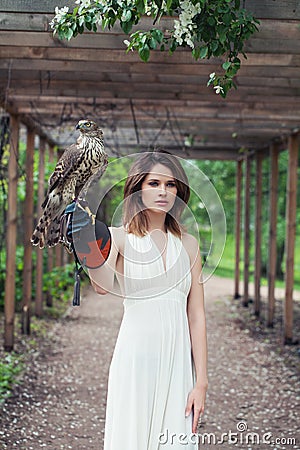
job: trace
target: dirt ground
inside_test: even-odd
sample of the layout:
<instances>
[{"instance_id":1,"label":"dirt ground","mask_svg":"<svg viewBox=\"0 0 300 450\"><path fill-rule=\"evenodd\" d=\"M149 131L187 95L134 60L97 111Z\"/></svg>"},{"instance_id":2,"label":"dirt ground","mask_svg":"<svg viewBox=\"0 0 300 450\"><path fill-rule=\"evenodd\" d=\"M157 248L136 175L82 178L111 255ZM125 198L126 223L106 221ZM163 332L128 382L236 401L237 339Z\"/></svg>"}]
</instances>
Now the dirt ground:
<instances>
[{"instance_id":1,"label":"dirt ground","mask_svg":"<svg viewBox=\"0 0 300 450\"><path fill-rule=\"evenodd\" d=\"M209 364L209 386L205 411L200 432L204 441L200 448L206 450L211 448L251 450L300 449L299 372L300 351L299 345L283 346L281 342L282 322L281 311L283 302L276 300L276 322L273 329L265 328L264 309L261 322L253 317L251 302L248 308L241 307L241 301L232 299L233 281L213 276L205 285L205 300L207 317ZM5 403L0 414L0 443L3 449L36 450L42 448L49 450L72 449L102 450L104 429L107 380L109 366L123 311L122 299L118 297L98 296L89 287L82 298L80 307L70 307L66 315L56 323L48 339L40 342L39 349L31 355L23 382L15 387L12 396ZM295 301L295 325L300 323L299 302ZM173 450L183 450L186 446L175 441ZM205 433L212 433L209 438Z\"/></svg>"}]
</instances>

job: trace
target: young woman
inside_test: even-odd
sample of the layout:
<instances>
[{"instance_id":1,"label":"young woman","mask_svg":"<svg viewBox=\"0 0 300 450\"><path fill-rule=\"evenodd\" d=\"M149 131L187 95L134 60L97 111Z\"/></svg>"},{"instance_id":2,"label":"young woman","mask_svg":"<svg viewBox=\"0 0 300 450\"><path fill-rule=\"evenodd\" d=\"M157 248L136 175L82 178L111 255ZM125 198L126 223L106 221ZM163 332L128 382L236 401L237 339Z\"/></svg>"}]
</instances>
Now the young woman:
<instances>
[{"instance_id":1,"label":"young woman","mask_svg":"<svg viewBox=\"0 0 300 450\"><path fill-rule=\"evenodd\" d=\"M110 228L113 243L109 258L102 267L89 271L92 285L100 295L112 291L115 273L124 296L124 313L110 367L107 397L104 450L162 450L197 449L197 425L204 409L207 386L207 347L203 287L200 278L202 268L199 245L194 237L184 232L179 222L180 216L188 201L190 193L187 177L178 160L167 152L156 151L140 156L131 168L125 184L124 193L123 226Z\"/></svg>"}]
</instances>

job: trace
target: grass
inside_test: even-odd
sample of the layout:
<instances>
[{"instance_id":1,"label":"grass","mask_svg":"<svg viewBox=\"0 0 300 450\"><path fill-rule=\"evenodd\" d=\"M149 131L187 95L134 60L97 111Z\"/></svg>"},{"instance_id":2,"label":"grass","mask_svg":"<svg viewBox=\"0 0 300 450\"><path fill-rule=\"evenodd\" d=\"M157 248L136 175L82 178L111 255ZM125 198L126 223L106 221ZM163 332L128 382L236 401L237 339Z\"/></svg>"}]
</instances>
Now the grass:
<instances>
[{"instance_id":1,"label":"grass","mask_svg":"<svg viewBox=\"0 0 300 450\"><path fill-rule=\"evenodd\" d=\"M222 257L219 265L214 273L218 276L223 277L230 278L234 278L235 258L235 239L233 235L227 235L226 243ZM300 235L296 235L295 256L294 286L294 290L300 290ZM254 282L254 265L250 261L249 273L249 280ZM243 249L241 248L240 275L240 279L243 280ZM283 288L286 286L284 280L276 280L276 287ZM266 277L261 277L261 285L267 285L268 281ZM253 259L253 255L249 257Z\"/></svg>"},{"instance_id":2,"label":"grass","mask_svg":"<svg viewBox=\"0 0 300 450\"><path fill-rule=\"evenodd\" d=\"M19 377L22 372L24 368L24 359L23 355L20 355L14 352L6 354L0 361L0 405L4 402L6 398L10 396L11 392L12 386L19 382Z\"/></svg>"}]
</instances>

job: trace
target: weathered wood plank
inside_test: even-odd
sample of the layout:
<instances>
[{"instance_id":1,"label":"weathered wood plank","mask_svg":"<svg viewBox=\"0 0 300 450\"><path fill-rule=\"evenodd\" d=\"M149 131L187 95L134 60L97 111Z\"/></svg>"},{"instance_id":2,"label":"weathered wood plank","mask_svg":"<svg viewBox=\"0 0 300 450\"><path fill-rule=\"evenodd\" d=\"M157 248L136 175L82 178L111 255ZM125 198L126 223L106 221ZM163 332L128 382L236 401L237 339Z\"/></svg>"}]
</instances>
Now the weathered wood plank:
<instances>
[{"instance_id":1,"label":"weathered wood plank","mask_svg":"<svg viewBox=\"0 0 300 450\"><path fill-rule=\"evenodd\" d=\"M245 0L245 7L254 14L257 18L284 19L300 19L300 8L298 0ZM74 1L70 0L39 0L38 2L35 0L1 0L0 11L15 12L28 12L28 11L40 13L53 13L56 6L62 7L66 5L73 9L74 5Z\"/></svg>"},{"instance_id":2,"label":"weathered wood plank","mask_svg":"<svg viewBox=\"0 0 300 450\"><path fill-rule=\"evenodd\" d=\"M43 275L44 271L43 264L43 250L37 247L36 279L36 287L35 310L35 314L37 317L41 317L43 313ZM39 156L38 179L38 199L37 218L41 217L43 211L41 205L44 199L45 193L45 152L46 142L44 138L40 138L39 147Z\"/></svg>"},{"instance_id":3,"label":"weathered wood plank","mask_svg":"<svg viewBox=\"0 0 300 450\"><path fill-rule=\"evenodd\" d=\"M189 122L196 118L201 118L201 120L210 119L216 122L221 121L225 119L241 121L241 118L245 123L249 121L256 121L259 123L263 120L265 124L269 122L273 123L276 122L289 121L290 124L296 126L300 121L299 117L300 103L295 111L284 111L280 113L280 109L283 105L278 105L278 113L274 112L273 108L266 109L262 109L258 111L252 110L242 112L239 114L236 110L237 105L219 114L217 107L206 108L194 108L190 111L177 111L176 108L168 108L169 113L174 116L175 115L180 123ZM111 116L115 120L120 121L128 119L130 111L127 107L119 111L114 111L113 109L98 105L95 107L74 102L67 105L68 115L77 114L78 108L88 116L94 115L96 111L102 111L102 118L108 120ZM31 101L26 104L19 102L19 114L30 114L32 113L44 116L62 116L66 104L57 104L48 102L38 105ZM136 106L136 118L141 122L147 124L151 116L155 116L157 120L165 120L167 114L166 109L154 109L153 113L144 114L144 111L139 111Z\"/></svg>"},{"instance_id":4,"label":"weathered wood plank","mask_svg":"<svg viewBox=\"0 0 300 450\"><path fill-rule=\"evenodd\" d=\"M289 137L288 148L289 155L288 166L288 174L286 196L286 221L285 272L285 291L284 314L284 344L293 344L293 300L294 278L294 263L295 249L296 227L297 194L297 182L298 178L297 174L299 146L299 135L293 135Z\"/></svg>"},{"instance_id":5,"label":"weathered wood plank","mask_svg":"<svg viewBox=\"0 0 300 450\"><path fill-rule=\"evenodd\" d=\"M27 12L2 12L0 18L0 30L31 31L48 31L52 33L53 31L50 25L51 20L53 19L54 13L40 14L42 13L33 13L29 11ZM150 30L153 26L153 20L148 17L143 17L140 22L139 25L133 26L131 33L141 28L144 30ZM163 18L158 25L158 28L164 31L168 30L174 26L174 19L170 17L168 18ZM117 21L113 29L113 33L120 34L125 37L125 34ZM109 29L103 30L99 25L97 34L110 33Z\"/></svg>"},{"instance_id":6,"label":"weathered wood plank","mask_svg":"<svg viewBox=\"0 0 300 450\"><path fill-rule=\"evenodd\" d=\"M245 155L244 166L245 164L244 199L244 278L243 282L244 286L242 304L246 307L248 306L249 298L249 277L250 255L250 218L251 198L250 194L251 172L251 159L250 155Z\"/></svg>"},{"instance_id":7,"label":"weathered wood plank","mask_svg":"<svg viewBox=\"0 0 300 450\"><path fill-rule=\"evenodd\" d=\"M193 116L193 110L201 111L216 108L218 112L217 116L226 116L226 111L234 110L242 119L244 112L247 118L247 113L251 114L254 110L258 114L262 114L263 119L263 110L271 110L275 114L282 112L283 106L281 102L287 100L280 96L276 98L276 102L274 102L270 108L269 99L251 96L251 102L245 103L241 101L227 102L220 101L219 97L216 94L215 98L210 99L204 98L200 101L194 100L173 100L171 104L168 100L161 99L159 103L154 99L134 99L134 105L138 108L144 109L155 114L160 110L166 111L173 108L176 113L178 109L178 113L188 115L190 110ZM130 107L128 99L122 98L108 99L95 98L95 96L85 97L80 96L76 97L72 96L56 97L44 95L28 95L24 92L16 96L10 96L10 101L16 102L21 106L27 106L31 101L34 106L42 106L46 103L50 106L54 104L62 106L67 103L71 105L75 103L81 105L81 107L92 107L104 111L113 109L115 114L120 113ZM286 112L293 114L299 109L300 98L295 97L291 97Z\"/></svg>"},{"instance_id":8,"label":"weathered wood plank","mask_svg":"<svg viewBox=\"0 0 300 450\"><path fill-rule=\"evenodd\" d=\"M240 126L241 118L238 114L232 112L222 116L218 116L212 111L208 110L202 113L195 110L192 115L188 115L176 114L176 122L179 127L190 128L194 126L195 128L199 127L199 119L200 117L202 126L208 126L212 124L220 130L225 127L232 127L242 129L246 127L249 129L255 128L262 129L273 129L289 130L300 125L299 115L293 117L289 116L268 117L268 111L264 111L264 117L263 122L259 115L257 117L254 112L243 119L243 126ZM19 114L33 114L37 116L43 116L45 121L49 121L49 117L62 117L64 113L62 105L60 108L50 107L38 108L32 105L19 107ZM104 111L101 114L102 120L108 122L112 119L117 123L118 127L127 128L132 128L132 123L129 117L129 111L125 110L122 115L116 114L111 110ZM147 115L137 112L136 119L141 127L149 128L166 119L166 111L157 112L155 119L151 114ZM78 111L87 117L95 116L95 109L87 109L77 105L73 105L72 108L67 108L67 113L70 118L74 117L74 122L78 116ZM168 109L171 117L172 122L172 109ZM285 120L284 126L281 124ZM96 110L101 112L101 109Z\"/></svg>"},{"instance_id":9,"label":"weathered wood plank","mask_svg":"<svg viewBox=\"0 0 300 450\"><path fill-rule=\"evenodd\" d=\"M135 82L133 83L105 82L99 82L88 80L82 81L64 81L54 80L50 81L41 79L34 82L26 79L22 81L11 80L10 84L9 93L13 95L25 93L35 95L44 93L45 95L92 96L94 95L103 98L111 97L122 98L154 98L195 99L199 99L202 94L206 95L210 95L211 99L215 99L216 95L213 89L209 89L204 82L196 87L192 85L171 84L167 85L160 83L155 84L155 90L152 83L147 84ZM251 95L270 96L284 96L288 97L299 96L300 92L300 88L294 87L260 86L240 86L238 90L230 92L229 99L236 98L247 100ZM7 88L6 77L4 81L0 79L0 85L3 89Z\"/></svg>"},{"instance_id":10,"label":"weathered wood plank","mask_svg":"<svg viewBox=\"0 0 300 450\"><path fill-rule=\"evenodd\" d=\"M39 80L44 81L49 85L54 81L67 81L71 79L73 83L77 80L81 83L86 82L98 82L99 84L103 82L122 83L128 84L135 83L143 83L149 85L153 85L153 90L159 85L167 87L170 85L181 85L184 89L187 85L196 87L206 85L208 79L207 68L202 67L198 74L186 74L184 77L182 73L163 75L155 72L139 73L114 72L110 71L104 72L100 71L80 72L75 71L71 73L62 71L58 72L47 70L12 70L13 66L11 66L10 73L10 81L18 81L22 82L26 80ZM252 76L238 76L236 80L237 86L256 87L269 87L276 88L280 87L293 88L300 88L300 76L286 78L277 76L274 73L268 77L263 77L259 76L259 69L256 74ZM8 74L7 69L0 69L0 80L7 79Z\"/></svg>"},{"instance_id":11,"label":"weathered wood plank","mask_svg":"<svg viewBox=\"0 0 300 450\"><path fill-rule=\"evenodd\" d=\"M15 13L17 12L10 13L2 12L0 16L0 30L38 31L46 31L50 29L49 23L52 19L54 15L47 15L27 13Z\"/></svg>"},{"instance_id":12,"label":"weathered wood plank","mask_svg":"<svg viewBox=\"0 0 300 450\"><path fill-rule=\"evenodd\" d=\"M263 1L255 0L245 0L245 8L252 12L254 16L258 18L281 19L291 19L300 20L300 4L298 0L261 0Z\"/></svg>"},{"instance_id":13,"label":"weathered wood plank","mask_svg":"<svg viewBox=\"0 0 300 450\"><path fill-rule=\"evenodd\" d=\"M31 301L32 295L32 268L33 264L32 259L32 244L30 240L32 234L33 226L34 189L33 182L34 154L34 142L35 134L31 129L27 128L26 164L25 168L26 172L26 192L24 214L24 258L23 281L23 294L22 309L21 324L23 333L30 334Z\"/></svg>"},{"instance_id":14,"label":"weathered wood plank","mask_svg":"<svg viewBox=\"0 0 300 450\"><path fill-rule=\"evenodd\" d=\"M215 72L221 69L219 65L211 63L209 68L203 64L179 64L175 74L173 64L152 63L148 62L147 64L124 62L121 64L116 64L106 61L101 61L101 66L99 69L99 61L69 61L46 59L36 59L2 58L0 61L0 69L10 70L13 72L18 71L32 71L32 70L69 73L74 72L81 74L85 72L90 73L96 72L100 75L106 73L121 73L125 76L129 74L143 74L152 76L156 76L163 79L170 75L174 78L182 79L182 75L191 77L201 75L207 77L210 70ZM295 78L299 77L299 67L285 66L280 66L276 67L276 73L271 65L253 66L242 64L241 68L239 72L238 79L241 77L259 77L263 79L264 77L289 78Z\"/></svg>"},{"instance_id":15,"label":"weathered wood plank","mask_svg":"<svg viewBox=\"0 0 300 450\"><path fill-rule=\"evenodd\" d=\"M208 60L195 61L192 57L191 53L187 51L178 51L171 56L166 52L153 52L148 63L142 63L136 52L130 52L127 54L122 50L63 48L59 47L55 48L47 47L31 47L27 46L15 47L10 44L0 47L0 58L8 58L13 59L17 58L34 59L42 59L70 61L87 61L106 62L110 62L114 64L122 63L137 63L142 67L147 67L152 63L158 63L171 65L190 64L197 66L203 65L208 66L222 64L223 59L215 58ZM246 59L242 58L242 66L278 66L282 67L287 66L296 67L300 67L300 55L287 54L275 55L277 54L270 55L265 52L260 54L248 54Z\"/></svg>"},{"instance_id":16,"label":"weathered wood plank","mask_svg":"<svg viewBox=\"0 0 300 450\"><path fill-rule=\"evenodd\" d=\"M234 298L236 299L240 297L239 291L240 269L240 254L241 232L241 216L242 194L242 175L243 177L242 168L242 164L243 164L241 160L238 160L236 167L236 191L235 196L236 194L235 205L235 267L234 286L235 284L234 293Z\"/></svg>"},{"instance_id":17,"label":"weathered wood plank","mask_svg":"<svg viewBox=\"0 0 300 450\"><path fill-rule=\"evenodd\" d=\"M61 41L51 33L34 31L26 33L22 31L9 31L5 30L0 32L0 38L1 46L11 45L18 46L24 46L24 44L31 47L53 47L76 48L101 49L124 49L124 57L126 48L124 43L125 35L117 34L115 32L101 33L85 33L70 41L65 40ZM282 38L274 39L274 35L270 32L268 37L261 38L259 32L256 37L249 40L245 45L245 49L246 53L296 54L300 53L300 40L294 37L288 38ZM294 24L290 24L290 28L293 29ZM295 30L295 35L300 36Z\"/></svg>"},{"instance_id":18,"label":"weathered wood plank","mask_svg":"<svg viewBox=\"0 0 300 450\"><path fill-rule=\"evenodd\" d=\"M269 231L268 274L268 313L267 324L269 327L273 327L275 308L275 293L276 271L277 243L277 220L278 186L278 178L279 174L278 169L278 164L279 150L277 145L272 144L270 148L270 167L271 165L269 188Z\"/></svg>"},{"instance_id":19,"label":"weathered wood plank","mask_svg":"<svg viewBox=\"0 0 300 450\"><path fill-rule=\"evenodd\" d=\"M262 262L261 258L262 250L261 252L262 229L262 187L263 183L262 176L262 168L263 154L260 152L256 152L256 171L255 175L256 179L256 188L255 195L256 193L255 212L255 257L254 280L255 285L254 290L254 312L256 316L260 316L261 295L260 291L261 279L261 268Z\"/></svg>"},{"instance_id":20,"label":"weathered wood plank","mask_svg":"<svg viewBox=\"0 0 300 450\"><path fill-rule=\"evenodd\" d=\"M17 202L18 162L19 142L19 118L16 116L10 116L10 148L8 168L8 198L7 221L6 244L6 267L5 290L4 317L4 349L7 351L12 351L14 346L14 328L15 306L15 280L16 258L17 223Z\"/></svg>"}]
</instances>

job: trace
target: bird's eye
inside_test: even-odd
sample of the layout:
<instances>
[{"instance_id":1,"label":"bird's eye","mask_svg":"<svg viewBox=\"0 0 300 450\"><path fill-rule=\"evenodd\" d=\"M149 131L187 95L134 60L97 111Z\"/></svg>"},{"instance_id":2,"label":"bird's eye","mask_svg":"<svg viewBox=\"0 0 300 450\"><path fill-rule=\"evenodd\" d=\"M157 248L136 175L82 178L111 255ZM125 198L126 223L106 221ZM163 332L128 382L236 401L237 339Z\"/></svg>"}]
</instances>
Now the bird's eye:
<instances>
[{"instance_id":1,"label":"bird's eye","mask_svg":"<svg viewBox=\"0 0 300 450\"><path fill-rule=\"evenodd\" d=\"M90 127L91 125L90 121L89 123L88 121L86 124L87 127Z\"/></svg>"}]
</instances>

